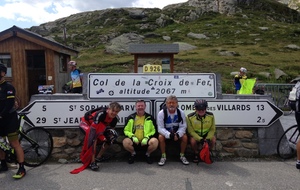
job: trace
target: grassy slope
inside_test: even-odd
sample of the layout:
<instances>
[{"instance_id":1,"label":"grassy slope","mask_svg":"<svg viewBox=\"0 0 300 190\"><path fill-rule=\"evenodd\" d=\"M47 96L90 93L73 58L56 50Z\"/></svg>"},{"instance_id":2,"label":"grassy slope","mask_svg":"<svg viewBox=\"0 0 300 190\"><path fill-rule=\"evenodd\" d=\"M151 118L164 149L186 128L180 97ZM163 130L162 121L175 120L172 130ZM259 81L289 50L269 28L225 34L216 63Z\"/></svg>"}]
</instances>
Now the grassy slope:
<instances>
[{"instance_id":1,"label":"grassy slope","mask_svg":"<svg viewBox=\"0 0 300 190\"><path fill-rule=\"evenodd\" d=\"M184 42L189 43L198 47L198 49L191 51L184 51L175 56L175 72L212 72L221 74L223 83L223 92L227 91L232 88L232 76L230 76L230 72L238 70L241 66L246 67L249 71L248 76L253 77L258 77L261 82L284 82L299 75L300 66L300 50L293 50L285 48L286 45L293 44L300 46L300 22L283 22L283 20L293 20L288 16L283 16L280 11L274 12L270 12L270 6L267 11L263 8L259 10L252 7L251 9L244 8L242 13L239 13L233 16L228 16L212 13L205 14L195 21L191 22L184 22L172 23L162 28L157 29L153 31L139 31L140 35L146 32L151 32L162 35L168 35L173 39L169 42L163 41L161 37L157 38L146 38L144 43L161 43ZM104 53L104 45L102 44L94 47L81 50L80 56L76 60L81 64L81 69L85 72L119 72L124 73L133 71L133 56L128 54L122 55L112 55ZM275 68L279 68L289 75L290 77L276 81L274 75L269 79L265 79L257 74L262 71L273 73ZM107 28L100 30L96 30L92 33L103 33L120 31L125 32L124 25L119 27ZM136 32L135 24L139 23L143 23L143 21L131 19L127 21L126 30ZM190 32L204 34L211 39L191 39L185 35ZM239 54L239 56L220 56L216 52L221 50L233 51ZM185 7L177 11L177 17L180 18L191 7ZM262 30L258 27L268 27L268 30ZM93 30L85 30L85 36ZM155 18L149 18L147 22L155 20ZM271 9L274 10L280 6L276 4L277 5ZM179 30L179 33L173 33L175 29ZM124 18L128 18L128 15L123 15Z\"/></svg>"}]
</instances>

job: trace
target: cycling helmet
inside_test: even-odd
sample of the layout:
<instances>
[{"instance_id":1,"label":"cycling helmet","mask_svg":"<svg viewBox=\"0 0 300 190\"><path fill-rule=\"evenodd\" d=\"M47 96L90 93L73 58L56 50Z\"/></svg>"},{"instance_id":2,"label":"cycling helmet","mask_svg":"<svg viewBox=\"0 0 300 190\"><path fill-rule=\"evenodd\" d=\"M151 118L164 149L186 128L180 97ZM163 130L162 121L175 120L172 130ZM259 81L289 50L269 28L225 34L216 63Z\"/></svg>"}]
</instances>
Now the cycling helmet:
<instances>
[{"instance_id":1,"label":"cycling helmet","mask_svg":"<svg viewBox=\"0 0 300 190\"><path fill-rule=\"evenodd\" d=\"M67 65L75 66L76 68L77 64L75 61L71 61L67 63L69 64Z\"/></svg>"},{"instance_id":2,"label":"cycling helmet","mask_svg":"<svg viewBox=\"0 0 300 190\"><path fill-rule=\"evenodd\" d=\"M117 138L118 136L118 132L117 134L116 130L109 128L108 128L104 131L104 135L107 140L107 142L112 144Z\"/></svg>"},{"instance_id":3,"label":"cycling helmet","mask_svg":"<svg viewBox=\"0 0 300 190\"><path fill-rule=\"evenodd\" d=\"M0 71L2 71L6 73L7 73L7 68L4 64L0 63Z\"/></svg>"},{"instance_id":4,"label":"cycling helmet","mask_svg":"<svg viewBox=\"0 0 300 190\"><path fill-rule=\"evenodd\" d=\"M208 106L208 104L206 100L202 99L199 99L194 102L194 106L196 110L206 110L206 109Z\"/></svg>"},{"instance_id":5,"label":"cycling helmet","mask_svg":"<svg viewBox=\"0 0 300 190\"><path fill-rule=\"evenodd\" d=\"M241 67L240 70L240 72L247 73L247 69L243 67Z\"/></svg>"}]
</instances>

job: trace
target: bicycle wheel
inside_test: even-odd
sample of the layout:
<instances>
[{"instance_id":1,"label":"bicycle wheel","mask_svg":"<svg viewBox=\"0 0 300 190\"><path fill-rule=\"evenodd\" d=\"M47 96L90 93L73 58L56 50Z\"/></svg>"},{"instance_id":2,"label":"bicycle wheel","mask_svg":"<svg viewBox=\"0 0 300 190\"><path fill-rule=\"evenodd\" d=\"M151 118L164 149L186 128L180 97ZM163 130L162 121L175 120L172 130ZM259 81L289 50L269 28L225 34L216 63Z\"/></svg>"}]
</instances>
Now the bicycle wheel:
<instances>
[{"instance_id":1,"label":"bicycle wheel","mask_svg":"<svg viewBox=\"0 0 300 190\"><path fill-rule=\"evenodd\" d=\"M288 159L294 157L296 154L296 146L299 136L298 126L297 125L293 125L285 131L279 140L277 147L277 152L278 156L284 159Z\"/></svg>"},{"instance_id":2,"label":"bicycle wheel","mask_svg":"<svg viewBox=\"0 0 300 190\"><path fill-rule=\"evenodd\" d=\"M38 127L34 127L25 132L25 135L21 135L20 142L24 152L24 165L32 167L40 166L42 164L51 156L51 154L53 147L53 141L52 136L46 129Z\"/></svg>"},{"instance_id":3,"label":"bicycle wheel","mask_svg":"<svg viewBox=\"0 0 300 190\"><path fill-rule=\"evenodd\" d=\"M283 113L285 116L290 115L293 111L289 105L289 103L287 97L282 97L278 100L277 107L280 108L283 112Z\"/></svg>"}]
</instances>

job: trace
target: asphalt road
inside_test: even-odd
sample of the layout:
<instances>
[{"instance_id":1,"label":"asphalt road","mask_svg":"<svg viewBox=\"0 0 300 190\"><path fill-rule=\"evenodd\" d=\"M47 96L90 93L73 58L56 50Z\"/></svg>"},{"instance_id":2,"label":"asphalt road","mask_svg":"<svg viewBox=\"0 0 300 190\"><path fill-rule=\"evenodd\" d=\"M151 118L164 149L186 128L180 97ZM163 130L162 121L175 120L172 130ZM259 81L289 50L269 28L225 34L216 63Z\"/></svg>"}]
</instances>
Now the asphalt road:
<instances>
[{"instance_id":1,"label":"asphalt road","mask_svg":"<svg viewBox=\"0 0 300 190\"><path fill-rule=\"evenodd\" d=\"M136 162L130 165L125 162L110 162L100 163L100 169L96 172L87 169L78 174L71 174L68 172L82 165L77 163L67 164L53 164L55 163L46 164L36 168L27 168L27 175L22 179L16 180L11 177L16 171L15 169L4 173L0 173L0 190L7 190L78 190L122 190L129 189L146 190L151 189L178 190L196 190L233 189L246 190L251 189L255 190L272 189L300 189L300 173L295 167L295 160L285 161L257 160L251 161L224 161L216 162L210 165L202 163L197 164L191 163L187 166L175 161L167 162L165 166L159 166L155 163L150 165L144 162Z\"/></svg>"}]
</instances>

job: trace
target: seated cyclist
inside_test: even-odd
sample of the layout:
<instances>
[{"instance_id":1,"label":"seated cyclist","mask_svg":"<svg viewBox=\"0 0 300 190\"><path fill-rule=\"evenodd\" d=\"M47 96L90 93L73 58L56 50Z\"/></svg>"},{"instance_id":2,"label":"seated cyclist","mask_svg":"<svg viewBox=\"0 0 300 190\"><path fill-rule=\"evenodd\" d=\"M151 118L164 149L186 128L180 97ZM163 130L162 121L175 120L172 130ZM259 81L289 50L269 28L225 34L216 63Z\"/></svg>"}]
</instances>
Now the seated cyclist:
<instances>
[{"instance_id":1,"label":"seated cyclist","mask_svg":"<svg viewBox=\"0 0 300 190\"><path fill-rule=\"evenodd\" d=\"M7 67L1 63L0 66L0 136L5 137L6 135L10 144L14 149L16 153L18 162L19 164L19 168L17 172L12 178L19 179L26 175L26 171L24 167L24 153L18 139L18 135L19 123L17 113L14 107L15 103L15 88L9 83L5 81L4 77L7 71ZM1 165L0 172L7 171L8 169L7 164L5 158L5 153L0 148L0 155Z\"/></svg>"},{"instance_id":2,"label":"seated cyclist","mask_svg":"<svg viewBox=\"0 0 300 190\"><path fill-rule=\"evenodd\" d=\"M215 122L214 116L213 113L206 111L208 105L207 101L203 99L200 99L195 101L194 105L195 109L195 111L191 113L187 116L187 125L188 133L190 137L190 143L192 148L194 152L194 157L193 162L198 163L199 161L199 146L202 146L204 141L207 141L211 149L212 148L213 148L216 142L215 131L216 131Z\"/></svg>"},{"instance_id":3,"label":"seated cyclist","mask_svg":"<svg viewBox=\"0 0 300 190\"><path fill-rule=\"evenodd\" d=\"M125 137L123 141L123 145L126 150L130 153L128 161L129 164L133 164L135 159L137 149L138 150L145 150L145 159L148 164L152 164L153 162L151 157L151 153L157 149L158 145L158 140L155 136L156 132L155 121L152 115L145 112L146 104L144 100L137 100L135 106L136 112L128 116L125 124L124 131Z\"/></svg>"}]
</instances>

